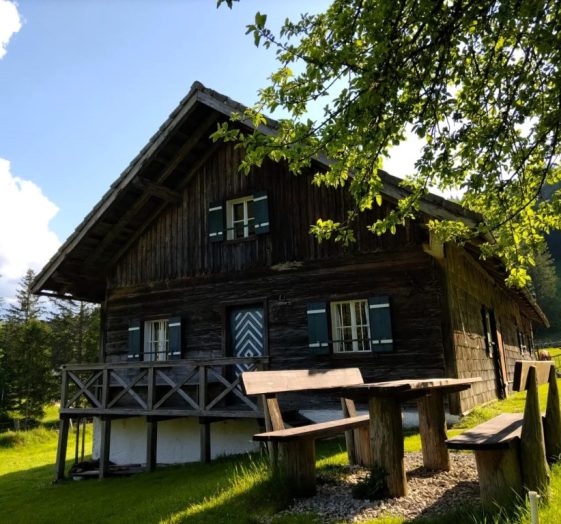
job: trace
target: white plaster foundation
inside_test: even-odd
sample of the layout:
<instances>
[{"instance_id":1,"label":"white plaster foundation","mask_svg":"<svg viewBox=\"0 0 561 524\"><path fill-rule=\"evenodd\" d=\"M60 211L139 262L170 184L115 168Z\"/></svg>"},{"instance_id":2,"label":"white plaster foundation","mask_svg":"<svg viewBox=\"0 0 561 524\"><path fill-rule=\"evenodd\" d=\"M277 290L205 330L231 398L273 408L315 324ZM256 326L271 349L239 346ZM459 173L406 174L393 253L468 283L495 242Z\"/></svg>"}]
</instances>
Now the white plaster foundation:
<instances>
[{"instance_id":1,"label":"white plaster foundation","mask_svg":"<svg viewBox=\"0 0 561 524\"><path fill-rule=\"evenodd\" d=\"M174 464L200 461L200 426L196 418L182 418L163 421L158 423L157 455L157 464ZM111 421L111 440L109 460L118 465L146 463L146 423L143 417L119 419ZM257 421L253 419L234 419L211 423L211 458L215 459L221 456L252 452L259 449L259 444L251 440L253 435L259 431ZM92 453L93 459L99 459L100 437L100 426L98 418L94 418L93 448Z\"/></svg>"},{"instance_id":2,"label":"white plaster foundation","mask_svg":"<svg viewBox=\"0 0 561 524\"><path fill-rule=\"evenodd\" d=\"M181 418L159 422L158 427L157 458L158 464L174 464L200 461L200 426L196 418ZM133 464L146 464L146 423L143 416L113 420L111 426L110 461L118 465ZM260 430L255 419L234 419L211 423L211 459L222 456L253 452L259 450L259 444L252 441L252 436ZM340 410L301 410L302 414L315 422L321 422L340 418L341 414ZM402 421L405 428L418 427L418 412L414 409L402 410ZM94 459L99 459L100 435L99 419L94 418L93 450L92 455ZM459 417L447 413L447 424L457 421ZM357 414L367 414L367 411L360 410Z\"/></svg>"}]
</instances>

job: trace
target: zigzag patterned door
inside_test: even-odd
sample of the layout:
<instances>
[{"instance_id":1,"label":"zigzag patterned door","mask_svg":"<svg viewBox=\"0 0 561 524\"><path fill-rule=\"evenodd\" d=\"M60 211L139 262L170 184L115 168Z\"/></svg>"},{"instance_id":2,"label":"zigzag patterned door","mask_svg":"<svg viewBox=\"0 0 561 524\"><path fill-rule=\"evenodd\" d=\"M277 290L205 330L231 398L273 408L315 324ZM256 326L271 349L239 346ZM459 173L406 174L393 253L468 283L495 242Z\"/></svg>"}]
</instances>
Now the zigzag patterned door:
<instances>
[{"instance_id":1,"label":"zigzag patterned door","mask_svg":"<svg viewBox=\"0 0 561 524\"><path fill-rule=\"evenodd\" d=\"M232 356L237 357L259 357L264 355L264 333L263 308L254 306L242 307L233 309L230 314L232 345ZM246 364L236 365L236 374L238 375L242 372L254 369L254 366Z\"/></svg>"}]
</instances>

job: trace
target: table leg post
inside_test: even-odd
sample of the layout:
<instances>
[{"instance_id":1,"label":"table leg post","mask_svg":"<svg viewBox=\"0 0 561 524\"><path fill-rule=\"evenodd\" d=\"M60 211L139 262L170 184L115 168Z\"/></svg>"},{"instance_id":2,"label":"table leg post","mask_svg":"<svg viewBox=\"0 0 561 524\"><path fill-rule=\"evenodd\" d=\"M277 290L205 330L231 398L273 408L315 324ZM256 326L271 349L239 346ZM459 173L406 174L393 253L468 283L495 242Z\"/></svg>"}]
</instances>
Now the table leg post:
<instances>
[{"instance_id":1,"label":"table leg post","mask_svg":"<svg viewBox=\"0 0 561 524\"><path fill-rule=\"evenodd\" d=\"M372 397L369 401L370 423L370 433L372 453L372 464L374 468L379 467L385 471L389 493L392 497L407 496L407 483L404 464L404 452L403 433L400 403L396 400L386 397Z\"/></svg>"},{"instance_id":2,"label":"table leg post","mask_svg":"<svg viewBox=\"0 0 561 524\"><path fill-rule=\"evenodd\" d=\"M423 460L423 464L427 469L448 471L450 468L450 462L449 453L445 443L447 437L443 395L441 391L433 390L427 395L418 400L419 426L422 446Z\"/></svg>"}]
</instances>

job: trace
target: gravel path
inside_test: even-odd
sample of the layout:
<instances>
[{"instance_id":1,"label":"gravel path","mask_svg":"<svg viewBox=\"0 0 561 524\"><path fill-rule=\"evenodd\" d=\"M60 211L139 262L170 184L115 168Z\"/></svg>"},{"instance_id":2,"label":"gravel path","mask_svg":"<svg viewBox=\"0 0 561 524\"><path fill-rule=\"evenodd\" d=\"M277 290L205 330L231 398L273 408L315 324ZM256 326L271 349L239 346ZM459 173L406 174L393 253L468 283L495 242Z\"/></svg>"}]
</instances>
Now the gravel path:
<instances>
[{"instance_id":1,"label":"gravel path","mask_svg":"<svg viewBox=\"0 0 561 524\"><path fill-rule=\"evenodd\" d=\"M405 454L405 461L409 490L408 496L400 498L374 501L353 499L352 494L352 487L367 474L367 469L356 467L336 467L321 473L318 479L318 493L313 497L296 501L284 514L293 514L311 512L322 516L325 523L338 522L359 522L377 517L383 514L399 515L412 520L418 516L428 517L457 508L461 504L479 502L479 490L477 472L474 458L472 454L451 453L451 471L437 473L424 469L422 463L422 454L418 453Z\"/></svg>"}]
</instances>

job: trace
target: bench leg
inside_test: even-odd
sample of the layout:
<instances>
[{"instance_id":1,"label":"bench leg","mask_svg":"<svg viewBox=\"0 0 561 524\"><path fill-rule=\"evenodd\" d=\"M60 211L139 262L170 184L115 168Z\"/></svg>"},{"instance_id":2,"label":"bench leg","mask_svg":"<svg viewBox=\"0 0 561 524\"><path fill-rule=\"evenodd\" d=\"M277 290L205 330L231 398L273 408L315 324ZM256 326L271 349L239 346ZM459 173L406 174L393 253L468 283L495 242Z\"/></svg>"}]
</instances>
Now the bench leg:
<instances>
[{"instance_id":1,"label":"bench leg","mask_svg":"<svg viewBox=\"0 0 561 524\"><path fill-rule=\"evenodd\" d=\"M493 510L499 506L510 510L522 500L522 481L519 452L519 446L517 442L513 442L508 449L490 450L476 450L475 455L479 478L481 502L486 509Z\"/></svg>"},{"instance_id":2,"label":"bench leg","mask_svg":"<svg viewBox=\"0 0 561 524\"><path fill-rule=\"evenodd\" d=\"M369 427L361 427L352 431L354 446L354 452L355 460L354 464L370 468L372 465L372 454L370 440L370 434Z\"/></svg>"},{"instance_id":3,"label":"bench leg","mask_svg":"<svg viewBox=\"0 0 561 524\"><path fill-rule=\"evenodd\" d=\"M283 480L289 488L293 496L298 497L306 497L314 495L316 491L315 450L315 443L313 438L303 438L280 443L280 453L281 459Z\"/></svg>"},{"instance_id":4,"label":"bench leg","mask_svg":"<svg viewBox=\"0 0 561 524\"><path fill-rule=\"evenodd\" d=\"M422 443L423 463L427 469L448 471L450 468L450 462L449 453L445 442L447 437L446 432L446 425L443 394L439 391L434 390L429 395L425 396L418 400L419 428Z\"/></svg>"}]
</instances>

